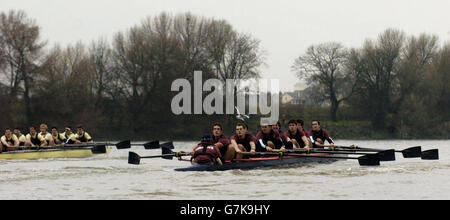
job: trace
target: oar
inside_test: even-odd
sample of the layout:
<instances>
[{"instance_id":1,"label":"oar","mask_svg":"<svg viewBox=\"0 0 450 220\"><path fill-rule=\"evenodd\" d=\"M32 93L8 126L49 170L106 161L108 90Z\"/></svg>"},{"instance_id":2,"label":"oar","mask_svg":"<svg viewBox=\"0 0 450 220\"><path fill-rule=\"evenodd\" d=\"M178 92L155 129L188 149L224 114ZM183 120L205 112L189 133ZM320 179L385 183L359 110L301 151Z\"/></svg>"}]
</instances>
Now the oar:
<instances>
[{"instance_id":1,"label":"oar","mask_svg":"<svg viewBox=\"0 0 450 220\"><path fill-rule=\"evenodd\" d=\"M130 151L129 153L128 162L129 164L138 165L140 164L140 160L142 159L153 158L161 158L171 160L175 157L179 157L191 155L189 153L183 152L173 152L171 149L167 148L162 148L163 153L161 154L163 155L147 156L143 156L143 157L135 153Z\"/></svg>"},{"instance_id":2,"label":"oar","mask_svg":"<svg viewBox=\"0 0 450 220\"><path fill-rule=\"evenodd\" d=\"M91 146L85 145L73 145L69 146L57 145L56 146L52 146L36 147L27 147L24 149L35 150L54 150L52 149L61 150L72 150L87 149L91 149L92 153L95 154L103 154L107 152L106 145L89 145Z\"/></svg>"},{"instance_id":3,"label":"oar","mask_svg":"<svg viewBox=\"0 0 450 220\"><path fill-rule=\"evenodd\" d=\"M312 148L314 149L305 149L287 150L287 152L296 153L296 152L311 153L319 153L338 154L357 155L366 155L369 153L361 152L349 152L349 150L342 149L336 149L331 150ZM382 161L395 161L395 150L391 149L392 150L387 150L376 152L378 153L374 154L379 156L378 160Z\"/></svg>"},{"instance_id":4,"label":"oar","mask_svg":"<svg viewBox=\"0 0 450 220\"><path fill-rule=\"evenodd\" d=\"M152 149L156 149L165 148L174 149L174 147L173 142L166 142L168 143L159 144L159 141L154 141L152 142L151 142L144 144L145 149L149 150Z\"/></svg>"},{"instance_id":5,"label":"oar","mask_svg":"<svg viewBox=\"0 0 450 220\"><path fill-rule=\"evenodd\" d=\"M91 144L84 144L87 145L96 145L94 144L103 145L114 146L118 149L128 149L132 147L130 146L142 146L142 144L131 144L131 140L125 140L114 144L109 142L106 142L102 143L102 142ZM145 149L149 149L156 145L159 145L159 141L153 141L144 144ZM71 145L64 145L67 146L73 146Z\"/></svg>"},{"instance_id":6,"label":"oar","mask_svg":"<svg viewBox=\"0 0 450 220\"><path fill-rule=\"evenodd\" d=\"M172 147L171 149L173 149L173 144L172 142L165 143L160 145L159 140L152 141L142 144L131 144L131 141L129 140L125 140L127 141L123 141L116 144L115 145L117 149L127 149L132 147L130 146L144 146L144 147L146 150L157 149L164 146L165 147Z\"/></svg>"},{"instance_id":7,"label":"oar","mask_svg":"<svg viewBox=\"0 0 450 220\"><path fill-rule=\"evenodd\" d=\"M413 147L402 150L394 150L394 152L398 153L402 153L403 157L406 158L420 158L422 154L421 147L419 146L415 146L417 147ZM386 150L380 149L367 148L363 148L356 146L335 146L335 148L339 149L343 149L355 151L364 152L381 152ZM329 146L324 146L327 147L331 147Z\"/></svg>"},{"instance_id":8,"label":"oar","mask_svg":"<svg viewBox=\"0 0 450 220\"><path fill-rule=\"evenodd\" d=\"M131 148L131 142L130 140L127 140L119 142L115 144L114 144L110 142L100 142L92 143L74 144L62 144L58 146L71 147L79 147L88 146L86 147L93 146L98 146L96 145L103 146L103 145L110 146L114 146L118 149L126 149Z\"/></svg>"},{"instance_id":9,"label":"oar","mask_svg":"<svg viewBox=\"0 0 450 220\"><path fill-rule=\"evenodd\" d=\"M159 140L155 140L157 141L152 141L144 144L144 148L147 150L152 149L158 149L160 145L159 142Z\"/></svg>"},{"instance_id":10,"label":"oar","mask_svg":"<svg viewBox=\"0 0 450 220\"><path fill-rule=\"evenodd\" d=\"M438 149L433 149L431 150L423 151L421 155L421 159L426 160L439 160L439 156Z\"/></svg>"},{"instance_id":11,"label":"oar","mask_svg":"<svg viewBox=\"0 0 450 220\"><path fill-rule=\"evenodd\" d=\"M358 157L351 157L333 156L319 155L303 154L289 153L285 153L279 152L281 153L263 152L257 152L254 154L259 155L270 155L275 156L277 155L281 157L284 156L293 156L300 157L315 158L319 158L340 159L351 159L358 160L359 164L362 166L379 166L380 164L379 155L375 154L365 154L364 156ZM248 155L252 155L251 153L247 152L243 152L240 154Z\"/></svg>"}]
</instances>

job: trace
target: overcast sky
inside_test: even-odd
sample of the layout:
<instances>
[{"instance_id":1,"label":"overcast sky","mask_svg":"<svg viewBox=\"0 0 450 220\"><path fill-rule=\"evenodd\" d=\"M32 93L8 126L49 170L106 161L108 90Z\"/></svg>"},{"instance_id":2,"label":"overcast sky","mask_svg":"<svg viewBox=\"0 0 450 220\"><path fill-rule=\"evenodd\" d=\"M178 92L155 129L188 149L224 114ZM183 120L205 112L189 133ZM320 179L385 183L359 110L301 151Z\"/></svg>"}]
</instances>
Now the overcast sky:
<instances>
[{"instance_id":1,"label":"overcast sky","mask_svg":"<svg viewBox=\"0 0 450 220\"><path fill-rule=\"evenodd\" d=\"M267 52L266 59L267 66L262 69L264 78L280 78L280 86L283 91L293 90L295 84L299 81L292 72L290 68L296 58L303 53L310 45L333 41L340 42L347 47L360 47L366 38L375 39L379 33L388 28L397 28L403 30L409 35L417 35L424 32L438 35L442 43L450 41L450 0L307 0L165 0L0 0L0 12L6 12L11 9L22 9L41 26L43 39L48 40L51 46L56 43L63 45L72 44L81 41L87 44L101 37L111 38L116 32L126 30L133 25L138 24L147 16L155 16L162 12L168 12L174 15L178 13L191 12L196 15L224 19L233 25L238 31L248 33L261 41L262 48Z\"/></svg>"}]
</instances>

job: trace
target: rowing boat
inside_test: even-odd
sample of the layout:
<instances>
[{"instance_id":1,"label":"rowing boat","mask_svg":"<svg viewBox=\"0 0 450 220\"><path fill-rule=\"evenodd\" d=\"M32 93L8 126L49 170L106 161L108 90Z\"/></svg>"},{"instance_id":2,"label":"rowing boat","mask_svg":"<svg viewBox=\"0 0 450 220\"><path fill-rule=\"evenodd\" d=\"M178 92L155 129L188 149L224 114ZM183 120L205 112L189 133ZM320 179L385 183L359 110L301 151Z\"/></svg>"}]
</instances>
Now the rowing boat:
<instances>
[{"instance_id":1,"label":"rowing boat","mask_svg":"<svg viewBox=\"0 0 450 220\"><path fill-rule=\"evenodd\" d=\"M236 159L232 161L228 161L222 165L200 165L198 164L183 168L177 168L173 170L182 172L193 171L222 171L239 169L244 170L267 167L274 167L296 165L302 164L317 163L331 163L335 162L339 160L346 160L344 159L330 158L326 158L329 154L318 154L311 154L309 155L322 156L324 157L306 157L290 156L286 156L281 159L277 156L262 157L258 157L246 159Z\"/></svg>"},{"instance_id":2,"label":"rowing boat","mask_svg":"<svg viewBox=\"0 0 450 220\"><path fill-rule=\"evenodd\" d=\"M83 149L77 148L79 149L51 149L29 150L13 151L0 153L0 160L3 159L7 160L16 159L35 159L58 158L81 158L90 157L99 154L93 152L93 148L87 148ZM101 154L109 154L112 148L106 147L106 153Z\"/></svg>"},{"instance_id":3,"label":"rowing boat","mask_svg":"<svg viewBox=\"0 0 450 220\"><path fill-rule=\"evenodd\" d=\"M434 149L425 151L421 151L420 147L415 147L400 151L396 151L392 149L388 150L353 147L349 149L346 147L340 147L331 149L311 149L289 150L286 152L257 152L253 154L247 152L239 153L252 157L248 159L235 159L231 161L227 161L222 165L194 165L187 167L173 169L176 171L184 172L189 171L221 171L239 169L245 170L264 167L285 166L298 164L317 163L332 163L341 160L358 160L359 165L364 166L380 166L380 161L395 161L395 152L401 152L405 158L415 158L420 157L424 160L439 160L438 150ZM160 146L162 150L162 155L145 156L141 156L131 151L129 152L128 161L129 164L138 165L140 164L141 159L160 158L171 160L178 157L180 161L191 161L183 158L191 153L181 151L179 152L173 152L174 147L171 143L166 146ZM349 155L363 155L356 157L349 157ZM368 153L358 152L363 150Z\"/></svg>"}]
</instances>

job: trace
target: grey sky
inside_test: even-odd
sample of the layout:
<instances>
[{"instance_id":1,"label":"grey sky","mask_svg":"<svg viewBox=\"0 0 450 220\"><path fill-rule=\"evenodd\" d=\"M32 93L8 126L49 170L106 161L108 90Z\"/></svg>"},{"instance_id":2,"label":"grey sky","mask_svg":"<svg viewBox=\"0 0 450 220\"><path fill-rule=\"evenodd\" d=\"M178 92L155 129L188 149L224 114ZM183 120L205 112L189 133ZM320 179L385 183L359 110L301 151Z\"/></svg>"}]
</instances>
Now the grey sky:
<instances>
[{"instance_id":1,"label":"grey sky","mask_svg":"<svg viewBox=\"0 0 450 220\"><path fill-rule=\"evenodd\" d=\"M360 47L366 38L374 39L384 30L391 27L401 29L409 35L416 35L424 32L438 35L442 43L450 40L450 0L375 0L371 1L357 0L316 0L312 1L300 0L219 0L70 0L0 0L0 11L6 12L10 9L22 9L41 26L43 39L48 40L51 47L55 42L63 45L72 44L81 41L87 44L101 37L111 38L116 31L122 31L141 22L146 16L154 16L164 11L173 14L188 12L201 16L219 18L227 20L239 31L252 34L256 38L260 40L263 48L267 53L266 62L268 66L262 69L264 78L280 78L280 88L284 91L292 90L295 83L300 82L289 69L297 56L305 52L306 48L314 44L332 41L340 42L349 47Z\"/></svg>"}]
</instances>

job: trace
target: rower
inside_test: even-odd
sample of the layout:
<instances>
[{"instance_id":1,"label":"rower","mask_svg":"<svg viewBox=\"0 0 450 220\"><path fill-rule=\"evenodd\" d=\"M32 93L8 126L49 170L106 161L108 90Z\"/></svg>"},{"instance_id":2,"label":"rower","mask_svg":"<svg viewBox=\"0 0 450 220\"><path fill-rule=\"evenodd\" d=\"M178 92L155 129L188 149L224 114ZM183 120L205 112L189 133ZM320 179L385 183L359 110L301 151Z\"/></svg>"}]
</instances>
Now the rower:
<instances>
[{"instance_id":1,"label":"rower","mask_svg":"<svg viewBox=\"0 0 450 220\"><path fill-rule=\"evenodd\" d=\"M272 130L278 132L280 135L280 137L285 147L288 148L287 145L290 145L290 148L288 149L292 149L292 146L288 140L288 138L285 133L286 132L281 131L281 124L278 120L277 123L273 124L272 126Z\"/></svg>"},{"instance_id":2,"label":"rower","mask_svg":"<svg viewBox=\"0 0 450 220\"><path fill-rule=\"evenodd\" d=\"M309 142L309 135L310 137L309 131L305 130L304 127L304 121L301 119L297 119L296 121L298 130L302 131L308 139Z\"/></svg>"},{"instance_id":3,"label":"rower","mask_svg":"<svg viewBox=\"0 0 450 220\"><path fill-rule=\"evenodd\" d=\"M1 137L1 143L0 152L13 151L18 150L20 149L19 145L19 141L16 135L13 134L10 128L6 128L5 130L5 134Z\"/></svg>"},{"instance_id":4,"label":"rower","mask_svg":"<svg viewBox=\"0 0 450 220\"><path fill-rule=\"evenodd\" d=\"M244 152L249 152L254 155L256 154L256 140L254 136L248 132L248 126L244 124L240 123L239 122L236 126L236 133L231 138L231 146L230 148L234 150L237 154L236 155L236 159L249 158L249 156L243 157L245 156L239 153Z\"/></svg>"},{"instance_id":5,"label":"rower","mask_svg":"<svg viewBox=\"0 0 450 220\"><path fill-rule=\"evenodd\" d=\"M40 135L44 140L45 138L46 143L40 146L54 146L55 144L55 143L51 134L49 133L48 132L48 126L45 124L41 124L40 127L40 133L37 135Z\"/></svg>"},{"instance_id":6,"label":"rower","mask_svg":"<svg viewBox=\"0 0 450 220\"><path fill-rule=\"evenodd\" d=\"M201 143L200 143L193 149L193 153L191 152L192 157L191 159L192 163L199 164L206 164L213 165L217 164L222 165L220 150L219 149L214 143L215 142L213 138L210 134L205 134L201 139Z\"/></svg>"},{"instance_id":7,"label":"rower","mask_svg":"<svg viewBox=\"0 0 450 220\"><path fill-rule=\"evenodd\" d=\"M76 144L77 142L82 143L80 142L76 139L75 134L73 134L72 129L70 126L69 126L65 128L64 137L65 135L65 144Z\"/></svg>"},{"instance_id":8,"label":"rower","mask_svg":"<svg viewBox=\"0 0 450 220\"><path fill-rule=\"evenodd\" d=\"M76 140L77 138L76 144L88 143L92 143L93 142L91 136L86 132L85 131L83 126L82 125L78 125L77 128L77 133L75 135Z\"/></svg>"},{"instance_id":9,"label":"rower","mask_svg":"<svg viewBox=\"0 0 450 220\"><path fill-rule=\"evenodd\" d=\"M234 148L229 147L230 143L229 139L225 136L223 134L223 129L222 125L218 123L214 123L213 126L212 135L214 139L215 144L219 149L222 156L222 161L230 160L234 159L234 155L235 153Z\"/></svg>"},{"instance_id":10,"label":"rower","mask_svg":"<svg viewBox=\"0 0 450 220\"><path fill-rule=\"evenodd\" d=\"M30 126L29 129L29 134L26 135L26 141L25 146L29 146L36 147L45 146L47 143L45 139L36 132L36 128L34 126Z\"/></svg>"},{"instance_id":11,"label":"rower","mask_svg":"<svg viewBox=\"0 0 450 220\"><path fill-rule=\"evenodd\" d=\"M282 151L286 151L286 150L280 135L278 131L274 131L271 126L267 123L262 122L264 123L261 123L261 131L259 131L256 137L257 143L259 150L264 151L264 150L270 152L270 151L274 151L275 149L279 149Z\"/></svg>"},{"instance_id":12,"label":"rower","mask_svg":"<svg viewBox=\"0 0 450 220\"><path fill-rule=\"evenodd\" d=\"M65 139L65 134L63 133L59 133L57 127L52 127L51 131L53 140L54 140L55 144L59 145L65 143L66 137Z\"/></svg>"},{"instance_id":13,"label":"rower","mask_svg":"<svg viewBox=\"0 0 450 220\"><path fill-rule=\"evenodd\" d=\"M15 134L19 141L19 146L25 146L26 141L26 137L23 133L22 135L20 128L15 128L13 132Z\"/></svg>"},{"instance_id":14,"label":"rower","mask_svg":"<svg viewBox=\"0 0 450 220\"><path fill-rule=\"evenodd\" d=\"M297 125L297 121L295 120L290 120L288 123L289 130L288 128L288 130L285 134L290 142L294 145L293 146L294 149L307 148L309 147L309 141L308 139L302 130Z\"/></svg>"},{"instance_id":15,"label":"rower","mask_svg":"<svg viewBox=\"0 0 450 220\"><path fill-rule=\"evenodd\" d=\"M310 132L310 139L313 144L313 147L322 148L324 147L325 140L326 142L327 140L330 145L330 148L334 148L334 142L326 129L321 128L320 121L316 120L313 120L312 123L312 129Z\"/></svg>"}]
</instances>

